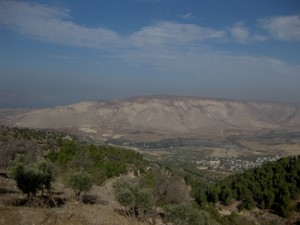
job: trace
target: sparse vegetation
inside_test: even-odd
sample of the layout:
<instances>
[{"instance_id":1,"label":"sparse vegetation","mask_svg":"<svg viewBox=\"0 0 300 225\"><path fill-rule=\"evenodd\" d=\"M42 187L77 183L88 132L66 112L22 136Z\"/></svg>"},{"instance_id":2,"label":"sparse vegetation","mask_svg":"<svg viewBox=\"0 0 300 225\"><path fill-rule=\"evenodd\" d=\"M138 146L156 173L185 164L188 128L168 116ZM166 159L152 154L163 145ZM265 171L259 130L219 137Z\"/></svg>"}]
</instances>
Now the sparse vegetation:
<instances>
[{"instance_id":1,"label":"sparse vegetation","mask_svg":"<svg viewBox=\"0 0 300 225\"><path fill-rule=\"evenodd\" d=\"M101 190L107 193L113 191L115 199L120 204L113 206L116 210L114 215L124 216L131 221L118 224L155 224L156 219L160 219L162 224L197 224L244 225L254 225L252 221L239 212L246 210L251 214L252 210L256 207L263 212L274 212L281 216L274 219L261 222L256 217L255 222L259 224L283 224L283 221L291 221L290 224L295 224L298 217L294 216L297 211L299 215L300 177L300 157L291 157L283 158L276 162L269 162L261 167L233 175L221 180L215 178L206 183L204 177L215 176L216 171L198 176L190 172L178 171L175 166L167 170L162 164L150 163L144 159L142 155L134 151L108 146L99 146L87 143L65 135L52 133L47 135L42 131L13 128L5 128L7 132L2 132L1 138L6 147L15 138L29 141L28 147L36 146L34 155L26 147L21 151L24 155L17 155L21 152L15 149L9 157L15 159L7 163L11 169L11 175L16 181L16 185L29 198L45 197L49 201L53 202L51 207L58 206L58 200L64 201L68 205L75 201L74 208L79 207L76 212L79 216L73 211L66 213L66 221L70 221L74 224L96 224L85 219L79 211L85 206L87 211L99 206L111 207L109 202L99 197L99 192L93 192L94 188L104 184L121 175L123 178L114 183L113 188ZM3 187L0 194L0 198L18 191ZM231 208L234 204L236 208L225 215L220 214L220 208ZM12 205L22 205L25 198L24 194L23 200L19 198ZM62 187L59 192L51 188L54 186ZM71 188L75 193L78 199L74 200ZM1 198L0 205L6 203ZM121 207L124 213L118 213ZM89 192L83 196L81 192ZM66 196L65 189L70 193ZM6 165L2 164L2 168L6 168ZM92 184L95 185L91 191ZM130 173L130 177L125 175ZM191 187L190 197L189 191Z\"/></svg>"}]
</instances>

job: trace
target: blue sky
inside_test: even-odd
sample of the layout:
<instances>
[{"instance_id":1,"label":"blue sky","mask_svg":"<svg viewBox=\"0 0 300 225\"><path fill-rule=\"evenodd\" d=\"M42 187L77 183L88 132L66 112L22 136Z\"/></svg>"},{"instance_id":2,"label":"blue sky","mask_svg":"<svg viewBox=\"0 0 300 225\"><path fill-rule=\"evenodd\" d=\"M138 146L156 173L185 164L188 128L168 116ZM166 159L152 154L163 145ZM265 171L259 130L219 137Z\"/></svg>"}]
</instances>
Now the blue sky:
<instances>
[{"instance_id":1,"label":"blue sky","mask_svg":"<svg viewBox=\"0 0 300 225\"><path fill-rule=\"evenodd\" d=\"M300 0L211 0L207 1L197 0L118 0L20 1L0 0L0 107L42 107L73 103L85 100L99 100L148 95L175 95L268 101L300 102Z\"/></svg>"}]
</instances>

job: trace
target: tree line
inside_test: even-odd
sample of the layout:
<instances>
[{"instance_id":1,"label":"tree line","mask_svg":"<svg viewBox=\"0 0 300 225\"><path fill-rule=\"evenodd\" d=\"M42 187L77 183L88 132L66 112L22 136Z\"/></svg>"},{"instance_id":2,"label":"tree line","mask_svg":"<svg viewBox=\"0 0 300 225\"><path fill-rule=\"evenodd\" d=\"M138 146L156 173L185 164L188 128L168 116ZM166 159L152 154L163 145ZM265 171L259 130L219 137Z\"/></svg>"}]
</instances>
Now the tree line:
<instances>
[{"instance_id":1,"label":"tree line","mask_svg":"<svg viewBox=\"0 0 300 225\"><path fill-rule=\"evenodd\" d=\"M294 203L294 200L298 199L300 194L300 156L283 157L275 162L269 162L263 165L262 167L249 170L242 173L232 175L213 185L204 185L196 182L192 182L195 199L201 207L205 207L209 203L215 203L219 201L226 205L230 205L234 201L241 201L242 203L238 206L239 210L247 209L251 209L255 207L272 210L277 214L283 217L290 217L292 213L297 207Z\"/></svg>"},{"instance_id":2,"label":"tree line","mask_svg":"<svg viewBox=\"0 0 300 225\"><path fill-rule=\"evenodd\" d=\"M90 174L94 184L102 184L107 179L131 172L135 174L144 173L146 168L149 164L147 160L145 160L141 154L133 150L126 149L102 145L97 146L92 144L85 145L72 140L66 140L60 139L59 144L59 151L51 150L47 155L50 161L56 164L64 173L76 170L82 170Z\"/></svg>"}]
</instances>

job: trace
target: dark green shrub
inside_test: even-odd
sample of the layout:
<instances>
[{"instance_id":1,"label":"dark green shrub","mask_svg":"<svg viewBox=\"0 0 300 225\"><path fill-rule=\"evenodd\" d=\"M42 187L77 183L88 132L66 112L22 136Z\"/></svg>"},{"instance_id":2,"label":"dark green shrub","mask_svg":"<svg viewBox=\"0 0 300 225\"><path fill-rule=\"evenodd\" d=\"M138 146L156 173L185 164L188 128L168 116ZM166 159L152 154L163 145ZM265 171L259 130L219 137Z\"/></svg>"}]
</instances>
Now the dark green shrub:
<instances>
[{"instance_id":1,"label":"dark green shrub","mask_svg":"<svg viewBox=\"0 0 300 225\"><path fill-rule=\"evenodd\" d=\"M51 189L51 184L54 178L53 171L51 167L49 162L42 158L39 159L36 163L27 165L24 162L24 157L19 154L13 162L12 171L12 175L15 180L19 189L29 197L32 195L35 196L37 191L46 189L49 190Z\"/></svg>"},{"instance_id":2,"label":"dark green shrub","mask_svg":"<svg viewBox=\"0 0 300 225\"><path fill-rule=\"evenodd\" d=\"M193 208L190 204L186 203L182 203L180 204L176 204L167 206L166 211L166 215L165 219L167 222L171 222L175 224L182 225L217 225L218 223L210 217L210 216L207 212Z\"/></svg>"}]
</instances>

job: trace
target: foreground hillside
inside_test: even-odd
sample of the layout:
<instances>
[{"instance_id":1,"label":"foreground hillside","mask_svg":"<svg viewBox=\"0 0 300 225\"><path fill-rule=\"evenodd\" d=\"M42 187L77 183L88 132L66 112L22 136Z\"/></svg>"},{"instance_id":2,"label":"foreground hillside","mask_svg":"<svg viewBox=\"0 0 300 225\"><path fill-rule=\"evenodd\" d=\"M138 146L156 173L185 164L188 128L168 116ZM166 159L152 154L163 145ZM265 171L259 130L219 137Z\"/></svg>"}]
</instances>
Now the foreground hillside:
<instances>
[{"instance_id":1,"label":"foreground hillside","mask_svg":"<svg viewBox=\"0 0 300 225\"><path fill-rule=\"evenodd\" d=\"M21 224L103 224L110 225L117 224L132 225L145 224L144 222L122 215L119 211L123 209L114 198L112 184L118 176L132 177L136 174L142 174L149 165L148 161L144 160L142 155L134 151L107 146L98 146L87 143L67 134L62 133L24 128L20 129L0 126L0 224L14 225ZM83 175L74 181L70 179L78 174ZM42 185L37 185L40 181Z\"/></svg>"},{"instance_id":2,"label":"foreground hillside","mask_svg":"<svg viewBox=\"0 0 300 225\"><path fill-rule=\"evenodd\" d=\"M37 110L30 110L26 112L15 112L2 110L1 117L2 123L23 127L59 129L91 137L97 140L106 140L110 138L121 138L130 140L153 139L161 139L165 137L180 136L223 136L245 132L275 129L296 130L300 130L300 106L298 105L279 103L265 103L222 100L215 100L186 97L140 97L136 98L112 101L82 102L77 104Z\"/></svg>"},{"instance_id":3,"label":"foreground hillside","mask_svg":"<svg viewBox=\"0 0 300 225\"><path fill-rule=\"evenodd\" d=\"M229 176L223 180L209 184L191 176L181 176L181 171L167 169L156 163L150 163L140 154L134 151L107 146L92 145L65 134L49 131L1 127L0 138L0 153L7 159L1 161L0 170L0 207L1 223L6 224L101 224L111 225L115 224L200 225L268 225L299 224L300 220L299 208L300 184L300 157L287 157L274 162L265 163L262 167Z\"/></svg>"}]
</instances>

